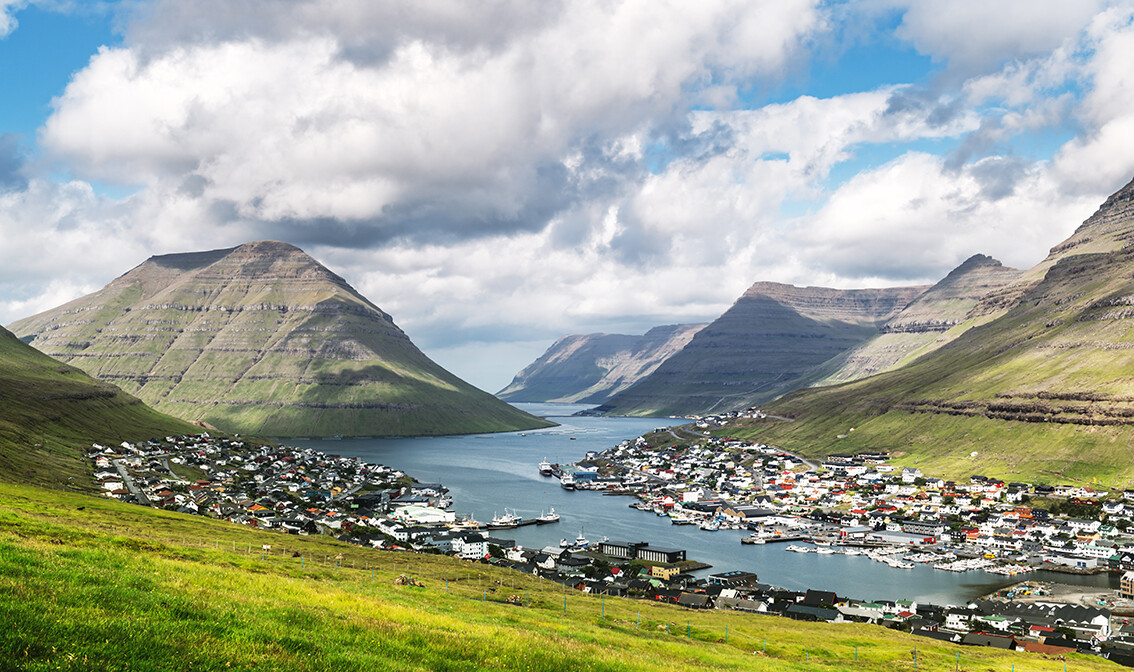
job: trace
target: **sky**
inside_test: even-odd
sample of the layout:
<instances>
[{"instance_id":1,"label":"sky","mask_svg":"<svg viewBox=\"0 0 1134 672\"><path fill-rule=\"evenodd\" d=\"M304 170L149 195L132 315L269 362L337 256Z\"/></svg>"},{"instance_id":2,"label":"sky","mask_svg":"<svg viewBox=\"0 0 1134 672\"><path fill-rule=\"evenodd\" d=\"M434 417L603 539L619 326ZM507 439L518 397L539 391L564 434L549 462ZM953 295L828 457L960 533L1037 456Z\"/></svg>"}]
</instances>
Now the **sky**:
<instances>
[{"instance_id":1,"label":"sky","mask_svg":"<svg viewBox=\"0 0 1134 672\"><path fill-rule=\"evenodd\" d=\"M854 2L810 0L481 0L386 0L372 4L347 0L0 0L0 325L96 290L152 255L222 248L264 238L294 243L338 273L383 310L435 361L487 391L497 391L560 336L573 333L642 333L652 325L712 321L756 280L851 289L933 283L973 254L988 254L1017 269L1031 267L1134 174L1134 3L1097 0L861 0Z\"/></svg>"}]
</instances>

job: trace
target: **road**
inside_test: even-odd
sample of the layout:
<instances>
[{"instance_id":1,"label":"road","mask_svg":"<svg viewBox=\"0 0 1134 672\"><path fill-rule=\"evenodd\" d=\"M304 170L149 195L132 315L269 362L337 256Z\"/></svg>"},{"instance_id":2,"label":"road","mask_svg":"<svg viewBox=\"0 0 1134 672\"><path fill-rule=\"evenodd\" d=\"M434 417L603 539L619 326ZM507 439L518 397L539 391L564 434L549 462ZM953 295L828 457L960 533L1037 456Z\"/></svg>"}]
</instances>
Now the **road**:
<instances>
[{"instance_id":1,"label":"road","mask_svg":"<svg viewBox=\"0 0 1134 672\"><path fill-rule=\"evenodd\" d=\"M151 506L151 503L147 496L137 486L133 478L128 472L125 466L123 459L117 459L112 461L122 478L124 484L133 497L134 496L139 504L146 506Z\"/></svg>"}]
</instances>

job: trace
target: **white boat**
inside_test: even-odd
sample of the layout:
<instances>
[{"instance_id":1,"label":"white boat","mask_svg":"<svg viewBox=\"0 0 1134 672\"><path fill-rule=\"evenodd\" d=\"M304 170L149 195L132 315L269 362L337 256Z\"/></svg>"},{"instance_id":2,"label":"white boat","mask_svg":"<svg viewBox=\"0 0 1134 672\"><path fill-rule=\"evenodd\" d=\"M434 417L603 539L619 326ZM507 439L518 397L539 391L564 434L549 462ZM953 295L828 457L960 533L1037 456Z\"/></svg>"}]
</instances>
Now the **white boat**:
<instances>
[{"instance_id":1,"label":"white boat","mask_svg":"<svg viewBox=\"0 0 1134 672\"><path fill-rule=\"evenodd\" d=\"M706 531L717 531L721 528L718 522L711 520L707 520L700 523L699 526L700 529Z\"/></svg>"},{"instance_id":2,"label":"white boat","mask_svg":"<svg viewBox=\"0 0 1134 672\"><path fill-rule=\"evenodd\" d=\"M834 554L836 551L828 547L818 547L815 551L819 554Z\"/></svg>"},{"instance_id":3,"label":"white boat","mask_svg":"<svg viewBox=\"0 0 1134 672\"><path fill-rule=\"evenodd\" d=\"M537 519L537 524L539 525L557 522L560 520L560 516L555 511L553 507L546 513L540 515Z\"/></svg>"},{"instance_id":4,"label":"white boat","mask_svg":"<svg viewBox=\"0 0 1134 672\"><path fill-rule=\"evenodd\" d=\"M741 544L751 544L762 545L766 543L766 540L761 536L757 534L753 534L748 536L741 539Z\"/></svg>"},{"instance_id":5,"label":"white boat","mask_svg":"<svg viewBox=\"0 0 1134 672\"><path fill-rule=\"evenodd\" d=\"M508 509L505 509L505 514L498 516L494 516L490 524L491 526L512 527L516 526L521 522L522 518L514 513L516 512L508 513Z\"/></svg>"},{"instance_id":6,"label":"white boat","mask_svg":"<svg viewBox=\"0 0 1134 672\"><path fill-rule=\"evenodd\" d=\"M538 467L539 471L542 476L551 476L553 473L552 465L545 459L540 462Z\"/></svg>"},{"instance_id":7,"label":"white boat","mask_svg":"<svg viewBox=\"0 0 1134 672\"><path fill-rule=\"evenodd\" d=\"M575 490L575 480L572 474L565 472L560 478L561 488L568 490Z\"/></svg>"},{"instance_id":8,"label":"white boat","mask_svg":"<svg viewBox=\"0 0 1134 672\"><path fill-rule=\"evenodd\" d=\"M806 553L811 552L812 549L792 544L787 547L786 550L796 552L802 553Z\"/></svg>"}]
</instances>

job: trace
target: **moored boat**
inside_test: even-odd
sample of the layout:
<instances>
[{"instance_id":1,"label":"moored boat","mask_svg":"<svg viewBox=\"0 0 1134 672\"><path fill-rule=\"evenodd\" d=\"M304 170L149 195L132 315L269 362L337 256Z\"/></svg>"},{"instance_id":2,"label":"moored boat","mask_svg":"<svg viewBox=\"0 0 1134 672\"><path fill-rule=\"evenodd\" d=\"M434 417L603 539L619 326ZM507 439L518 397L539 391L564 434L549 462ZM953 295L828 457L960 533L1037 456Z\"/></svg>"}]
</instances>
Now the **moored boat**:
<instances>
[{"instance_id":1,"label":"moored boat","mask_svg":"<svg viewBox=\"0 0 1134 672\"><path fill-rule=\"evenodd\" d=\"M575 490L576 486L575 480L572 474L564 472L560 479L560 483L562 488L566 490Z\"/></svg>"},{"instance_id":2,"label":"moored boat","mask_svg":"<svg viewBox=\"0 0 1134 672\"><path fill-rule=\"evenodd\" d=\"M548 477L552 476L553 472L552 465L545 459L539 463L539 473L543 476Z\"/></svg>"},{"instance_id":3,"label":"moored boat","mask_svg":"<svg viewBox=\"0 0 1134 672\"><path fill-rule=\"evenodd\" d=\"M558 522L560 520L560 516L555 511L553 507L546 513L541 515L536 519L537 525L540 525Z\"/></svg>"}]
</instances>

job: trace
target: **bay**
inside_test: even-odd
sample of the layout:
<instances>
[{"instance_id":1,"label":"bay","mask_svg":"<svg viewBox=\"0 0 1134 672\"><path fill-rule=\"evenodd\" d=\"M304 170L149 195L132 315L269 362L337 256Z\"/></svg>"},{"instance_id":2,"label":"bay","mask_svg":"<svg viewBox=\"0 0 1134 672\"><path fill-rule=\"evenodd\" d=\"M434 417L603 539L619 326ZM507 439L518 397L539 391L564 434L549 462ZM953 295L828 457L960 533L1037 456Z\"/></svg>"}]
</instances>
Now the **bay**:
<instances>
[{"instance_id":1,"label":"bay","mask_svg":"<svg viewBox=\"0 0 1134 672\"><path fill-rule=\"evenodd\" d=\"M650 418L603 418L571 415L589 406L561 404L515 404L526 411L560 423L557 427L524 432L440 437L321 440L287 440L291 444L386 465L403 471L423 482L440 482L451 491L453 510L485 522L508 509L527 519L554 508L561 517L559 524L526 527L492 533L530 548L559 545L560 540L583 534L590 540L646 541L652 545L686 549L689 558L713 565L700 574L740 569L757 573L760 581L785 588L830 590L840 596L862 599L911 599L938 604L960 604L1026 578L1101 587L1117 587L1117 579L1106 575L1080 576L1042 571L1010 578L980 572L950 573L921 564L910 570L894 569L861 556L803 554L786 551L785 544L742 546L739 540L749 533L731 530L703 531L694 526L674 526L666 518L628 508L634 498L602 495L596 492L562 490L557 479L540 476L537 466L542 459L567 464L582 460L588 451L600 451L659 427L681 424L685 421Z\"/></svg>"}]
</instances>

